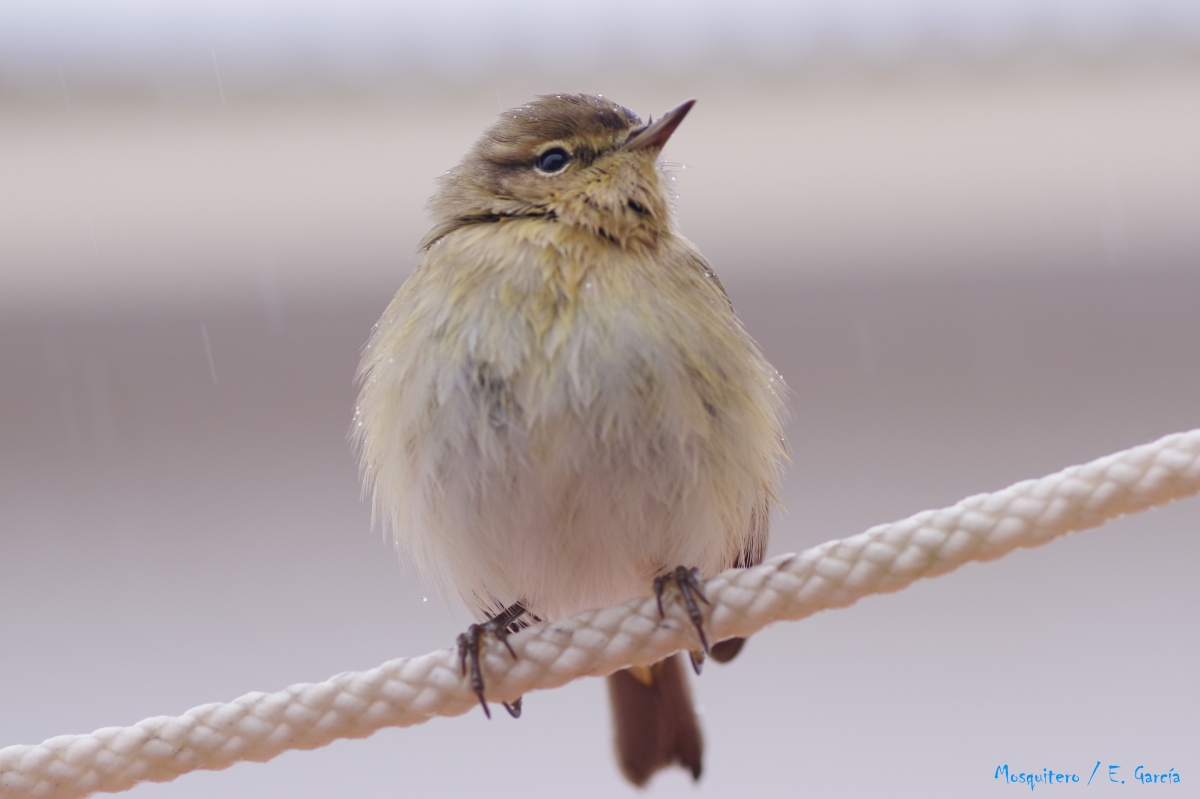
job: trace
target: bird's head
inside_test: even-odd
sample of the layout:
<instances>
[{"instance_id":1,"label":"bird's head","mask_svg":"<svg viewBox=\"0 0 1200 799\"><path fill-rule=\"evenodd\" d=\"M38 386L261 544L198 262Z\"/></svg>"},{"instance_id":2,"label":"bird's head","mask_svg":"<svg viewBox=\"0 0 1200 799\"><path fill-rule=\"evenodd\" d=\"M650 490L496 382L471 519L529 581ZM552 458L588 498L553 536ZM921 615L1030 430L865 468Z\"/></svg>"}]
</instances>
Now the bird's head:
<instances>
[{"instance_id":1,"label":"bird's head","mask_svg":"<svg viewBox=\"0 0 1200 799\"><path fill-rule=\"evenodd\" d=\"M663 146L692 107L694 100L686 101L655 122L645 123L632 111L600 96L580 94L552 94L503 113L499 121L487 130L459 164L444 176L430 204L435 218L433 229L423 244L427 246L458 227L519 217L536 217L586 230L621 247L653 246L671 230L671 213L665 179L656 162Z\"/></svg>"}]
</instances>

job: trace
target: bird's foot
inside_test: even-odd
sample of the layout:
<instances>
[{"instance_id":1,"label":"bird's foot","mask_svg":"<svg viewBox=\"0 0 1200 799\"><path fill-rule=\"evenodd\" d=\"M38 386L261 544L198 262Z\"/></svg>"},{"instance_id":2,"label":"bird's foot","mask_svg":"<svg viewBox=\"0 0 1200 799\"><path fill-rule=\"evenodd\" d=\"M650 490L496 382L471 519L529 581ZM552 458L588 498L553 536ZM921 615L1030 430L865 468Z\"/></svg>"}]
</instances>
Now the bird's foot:
<instances>
[{"instance_id":1,"label":"bird's foot","mask_svg":"<svg viewBox=\"0 0 1200 799\"><path fill-rule=\"evenodd\" d=\"M702 648L689 653L694 671L699 674L706 656L710 649L704 627L704 618L696 601L698 597L705 605L709 603L703 592L703 582L698 569L680 566L673 570L656 578L654 582L654 590L660 616L664 617L663 594L668 583L674 583L679 591L690 619L698 634Z\"/></svg>"},{"instance_id":2,"label":"bird's foot","mask_svg":"<svg viewBox=\"0 0 1200 799\"><path fill-rule=\"evenodd\" d=\"M742 637L735 637L718 642L712 645L710 649L711 658L719 663L726 663L732 660L741 650L746 642L746 638Z\"/></svg>"},{"instance_id":3,"label":"bird's foot","mask_svg":"<svg viewBox=\"0 0 1200 799\"><path fill-rule=\"evenodd\" d=\"M482 639L489 633L505 646L515 660L516 654L506 639L515 626L514 623L527 611L521 603L516 603L482 624L473 624L457 638L457 649L463 676L469 676L471 688L478 698L486 716L491 719L490 711L484 695L484 682L480 666L480 654ZM518 697L513 703L501 702L512 717L519 718L522 710L522 698Z\"/></svg>"}]
</instances>

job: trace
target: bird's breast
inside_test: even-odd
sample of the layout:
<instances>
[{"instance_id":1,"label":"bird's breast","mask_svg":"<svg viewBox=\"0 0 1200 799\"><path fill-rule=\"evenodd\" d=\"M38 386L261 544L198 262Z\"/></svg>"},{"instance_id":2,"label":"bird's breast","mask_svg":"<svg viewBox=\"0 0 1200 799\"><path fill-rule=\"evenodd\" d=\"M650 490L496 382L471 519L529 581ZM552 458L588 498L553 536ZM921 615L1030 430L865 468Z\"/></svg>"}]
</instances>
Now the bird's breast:
<instances>
[{"instance_id":1,"label":"bird's breast","mask_svg":"<svg viewBox=\"0 0 1200 799\"><path fill-rule=\"evenodd\" d=\"M440 321L436 342L440 360L461 375L458 388L484 418L507 425L545 423L557 416L587 414L599 401L632 391L648 399L656 395L651 384L665 375L652 366L669 358L670 341L655 333L654 291L648 284L643 256L620 251L589 236L560 235L546 242L516 226L488 247L480 247L470 238L458 263L467 262L455 278ZM533 228L539 233L552 223L540 222Z\"/></svg>"},{"instance_id":2,"label":"bird's breast","mask_svg":"<svg viewBox=\"0 0 1200 799\"><path fill-rule=\"evenodd\" d=\"M735 561L750 530L746 522L769 495L778 430L760 356L734 320L726 299L702 271L683 264L648 262L644 253L592 248L574 239L538 240L514 227L507 233L476 231L435 247L395 301L375 339L359 405L379 445L365 454L380 504L388 508L396 530L425 570L449 576L464 598L483 597L481 608L522 599L547 617L621 600L647 590L655 574L684 563L711 574Z\"/></svg>"}]
</instances>

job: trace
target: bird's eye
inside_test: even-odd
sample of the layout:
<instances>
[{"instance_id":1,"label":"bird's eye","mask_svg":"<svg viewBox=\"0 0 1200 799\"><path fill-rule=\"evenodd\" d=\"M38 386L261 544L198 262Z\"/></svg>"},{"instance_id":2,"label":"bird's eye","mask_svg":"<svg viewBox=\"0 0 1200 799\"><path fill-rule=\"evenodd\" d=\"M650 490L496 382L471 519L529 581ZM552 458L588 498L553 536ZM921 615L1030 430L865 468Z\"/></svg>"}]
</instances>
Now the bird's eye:
<instances>
[{"instance_id":1,"label":"bird's eye","mask_svg":"<svg viewBox=\"0 0 1200 799\"><path fill-rule=\"evenodd\" d=\"M544 152L538 156L535 163L538 170L545 173L552 174L562 171L566 166L570 160L571 156L566 150L560 147L554 147Z\"/></svg>"}]
</instances>

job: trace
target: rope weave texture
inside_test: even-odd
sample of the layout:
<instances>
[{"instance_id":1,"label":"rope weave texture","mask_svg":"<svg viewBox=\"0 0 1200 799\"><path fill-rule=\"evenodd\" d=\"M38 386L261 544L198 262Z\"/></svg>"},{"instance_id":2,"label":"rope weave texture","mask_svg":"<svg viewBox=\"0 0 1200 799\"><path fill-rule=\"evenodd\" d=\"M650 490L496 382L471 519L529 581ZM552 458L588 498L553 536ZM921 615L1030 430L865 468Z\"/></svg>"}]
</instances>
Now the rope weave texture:
<instances>
[{"instance_id":1,"label":"rope weave texture","mask_svg":"<svg viewBox=\"0 0 1200 799\"><path fill-rule=\"evenodd\" d=\"M1023 481L998 492L971 496L948 508L928 511L796 554L784 555L755 568L729 570L705 583L710 606L703 606L712 640L749 635L776 621L801 619L821 610L847 606L869 594L897 591L918 579L945 573L967 562L993 560L1017 548L1039 546L1052 538L1200 492L1200 432L1197 428L1037 479ZM318 748L341 738L365 737L384 727L414 725L437 715L457 716L478 705L451 649L419 657L395 659L369 671L342 673L322 683L295 685L276 693L249 693L227 704L206 704L176 717L153 717L126 728L103 728L89 735L62 735L39 744L0 748L0 799L63 799L124 790L144 781L168 781L194 769L223 769L242 761L266 761L288 750ZM557 687L581 676L604 675L626 666L653 663L677 650L698 647L697 636L679 602L667 602L667 618L661 621L654 598L642 598L611 608L586 612L565 620L535 625L510 638L517 659L493 641L486 643L482 665L490 699L511 701L526 692Z\"/></svg>"}]
</instances>

